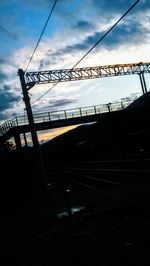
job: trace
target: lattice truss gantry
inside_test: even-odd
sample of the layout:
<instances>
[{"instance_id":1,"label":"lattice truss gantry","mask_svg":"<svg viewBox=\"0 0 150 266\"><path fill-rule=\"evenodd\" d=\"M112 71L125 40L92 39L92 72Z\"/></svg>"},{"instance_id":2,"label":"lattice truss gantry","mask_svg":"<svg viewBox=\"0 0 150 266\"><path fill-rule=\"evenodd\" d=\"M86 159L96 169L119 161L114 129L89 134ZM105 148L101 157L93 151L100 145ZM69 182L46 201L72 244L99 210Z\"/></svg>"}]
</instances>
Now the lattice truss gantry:
<instances>
[{"instance_id":1,"label":"lattice truss gantry","mask_svg":"<svg viewBox=\"0 0 150 266\"><path fill-rule=\"evenodd\" d=\"M150 73L150 62L142 63L141 61L140 63L120 64L101 66L89 67L77 68L58 70L38 71L30 72L26 72L25 75L26 84L29 88L36 84L42 84L53 83L70 81L81 80L100 78L117 76L128 75L138 74L145 73Z\"/></svg>"}]
</instances>

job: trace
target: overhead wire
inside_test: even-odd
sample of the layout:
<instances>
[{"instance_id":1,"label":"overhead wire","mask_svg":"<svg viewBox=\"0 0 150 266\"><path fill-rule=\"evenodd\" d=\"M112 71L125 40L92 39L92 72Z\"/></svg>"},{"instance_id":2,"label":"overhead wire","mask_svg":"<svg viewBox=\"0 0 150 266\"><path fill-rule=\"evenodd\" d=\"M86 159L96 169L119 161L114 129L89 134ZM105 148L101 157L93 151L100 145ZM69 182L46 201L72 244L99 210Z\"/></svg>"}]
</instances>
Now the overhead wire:
<instances>
[{"instance_id":1,"label":"overhead wire","mask_svg":"<svg viewBox=\"0 0 150 266\"><path fill-rule=\"evenodd\" d=\"M107 36L117 25L128 13L132 10L137 3L141 1L142 0L137 0L123 15L119 18L107 32L93 45L80 60L74 65L72 69L76 67L91 51Z\"/></svg>"},{"instance_id":2,"label":"overhead wire","mask_svg":"<svg viewBox=\"0 0 150 266\"><path fill-rule=\"evenodd\" d=\"M49 89L37 99L36 100L32 102L32 106L33 105L42 98L54 88L59 82L59 81L56 83Z\"/></svg>"},{"instance_id":3,"label":"overhead wire","mask_svg":"<svg viewBox=\"0 0 150 266\"><path fill-rule=\"evenodd\" d=\"M102 37L87 51L83 57L82 55L82 58L78 61L77 62L71 69L72 70L88 55L105 37L114 29L127 14L138 4L138 2L142 1L140 0L136 0L124 14L118 19ZM38 101L53 89L60 81L57 82L49 89L43 94L32 103L33 104L34 104Z\"/></svg>"},{"instance_id":4,"label":"overhead wire","mask_svg":"<svg viewBox=\"0 0 150 266\"><path fill-rule=\"evenodd\" d=\"M37 49L43 35L49 21L53 12L55 7L58 0L55 0L53 5L51 9L45 24L38 40L32 54L26 67L25 72L26 72L30 64Z\"/></svg>"}]
</instances>

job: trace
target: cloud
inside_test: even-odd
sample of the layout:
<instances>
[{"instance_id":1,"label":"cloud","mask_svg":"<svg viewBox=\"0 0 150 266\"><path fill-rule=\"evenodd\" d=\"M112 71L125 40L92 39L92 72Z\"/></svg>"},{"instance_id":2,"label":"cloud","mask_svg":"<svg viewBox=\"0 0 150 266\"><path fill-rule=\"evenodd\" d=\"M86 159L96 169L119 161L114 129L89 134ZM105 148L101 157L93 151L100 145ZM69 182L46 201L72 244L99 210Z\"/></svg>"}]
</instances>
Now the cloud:
<instances>
[{"instance_id":1,"label":"cloud","mask_svg":"<svg viewBox=\"0 0 150 266\"><path fill-rule=\"evenodd\" d=\"M135 0L100 0L87 0L77 1L59 0L54 12L53 16L40 44L32 61L29 69L34 71L38 70L70 68L85 54L87 50L91 48L106 31ZM10 45L13 45L13 49L5 45L6 42L2 42L4 49L5 58L0 58L0 76L1 86L0 98L6 105L6 111L12 110L10 117L14 114L14 110L19 113L23 112L23 103L12 99L16 97L15 94L20 86L19 77L17 77L17 68L25 68L33 51L33 39L36 40L36 31L39 32L39 23L35 30L31 17L35 23L38 16L40 18L38 22L42 24L41 18L45 19L53 2L52 0L33 0L31 4L27 6L26 1L13 0L14 10L11 17L6 16L7 12L2 12L6 19L6 23L1 24L1 30L4 36L10 37ZM150 17L148 17L148 13L150 6L150 1L142 0L124 20L104 39L80 65L87 66L107 64L122 63L130 61L146 61L149 53L148 43L149 39ZM48 108L54 110L65 108L70 105L74 106L79 100L83 101L83 97L79 97L93 88L85 85L85 89L80 85L72 85L78 83L69 83L69 85L63 85L61 90L58 85L54 90L56 98L49 102L49 97L45 98L45 101L41 102L36 105L38 110L44 111ZM37 89L37 86L33 92L35 99L42 94L42 88ZM3 90L4 84L11 84L11 90ZM15 30L21 37L18 43L13 41L17 37ZM11 5L9 0L1 0L0 3L7 3ZM7 97L10 101L10 105L5 103ZM74 86L74 92L70 89ZM0 110L4 115L6 112ZM51 29L51 22L54 27ZM22 22L23 13L25 15ZM30 22L33 27L29 27ZM24 31L20 27L25 27ZM88 99L85 96L84 100ZM1 95L3 93L3 98Z\"/></svg>"},{"instance_id":2,"label":"cloud","mask_svg":"<svg viewBox=\"0 0 150 266\"><path fill-rule=\"evenodd\" d=\"M29 9L38 11L50 9L52 6L54 2L53 0L36 0L28 1L29 3L27 4L27 0L22 0L21 2L22 6L23 4L25 9ZM19 3L20 1L21 0L17 0L15 1Z\"/></svg>"},{"instance_id":3,"label":"cloud","mask_svg":"<svg viewBox=\"0 0 150 266\"><path fill-rule=\"evenodd\" d=\"M17 110L19 114L20 110L20 109L23 104L21 100L22 95L21 94L21 89L19 89L19 78L17 77L16 68L13 64L14 64L13 59L13 55L12 53L11 57L6 57L6 55L1 56L0 59L0 120L4 120L11 119L14 114L16 115Z\"/></svg>"},{"instance_id":4,"label":"cloud","mask_svg":"<svg viewBox=\"0 0 150 266\"><path fill-rule=\"evenodd\" d=\"M58 58L56 58L55 54L53 55L54 54L50 55L49 54L50 59L41 59L39 63L39 70L46 68L48 66L57 64L58 60Z\"/></svg>"},{"instance_id":5,"label":"cloud","mask_svg":"<svg viewBox=\"0 0 150 266\"><path fill-rule=\"evenodd\" d=\"M73 29L76 29L81 31L85 31L89 30L93 28L93 24L89 22L84 20L79 20L81 21L77 21L77 22L74 26L73 24Z\"/></svg>"},{"instance_id":6,"label":"cloud","mask_svg":"<svg viewBox=\"0 0 150 266\"><path fill-rule=\"evenodd\" d=\"M118 13L123 12L129 8L129 7L135 3L135 1L131 0L125 1L127 0L100 0L102 1L96 0L88 0L88 4L92 6L98 12L96 13L103 12L103 14L107 13L108 15L113 12L113 14L114 14ZM146 10L150 9L150 1L148 0L145 0L141 1L135 6L131 12L141 12L142 9L142 12Z\"/></svg>"},{"instance_id":7,"label":"cloud","mask_svg":"<svg viewBox=\"0 0 150 266\"><path fill-rule=\"evenodd\" d=\"M47 101L47 100L40 101L38 104L38 102L34 105L33 106L34 109L36 109L36 112L44 112L49 110L50 111L55 111L65 109L67 105L76 103L76 99L70 97L66 98L59 98L57 95L57 98L53 97L51 97L51 99Z\"/></svg>"},{"instance_id":8,"label":"cloud","mask_svg":"<svg viewBox=\"0 0 150 266\"><path fill-rule=\"evenodd\" d=\"M3 85L0 89L0 103L1 101L0 108L0 119L8 119L8 110L12 108L16 104L20 101L21 97L16 95L12 92L12 87L11 87L8 85ZM14 89L15 91L15 88ZM10 117L10 114L9 115Z\"/></svg>"},{"instance_id":9,"label":"cloud","mask_svg":"<svg viewBox=\"0 0 150 266\"><path fill-rule=\"evenodd\" d=\"M2 25L2 22L0 22L1 26L0 24L0 34L4 36L6 36L12 39L17 40L19 37L18 33L12 32L12 30L10 31L6 26Z\"/></svg>"},{"instance_id":10,"label":"cloud","mask_svg":"<svg viewBox=\"0 0 150 266\"><path fill-rule=\"evenodd\" d=\"M0 83L4 83L2 82L6 79L6 75L1 71L0 72Z\"/></svg>"},{"instance_id":11,"label":"cloud","mask_svg":"<svg viewBox=\"0 0 150 266\"><path fill-rule=\"evenodd\" d=\"M48 38L42 42L32 61L30 67L35 66L37 70L66 68L66 66L72 67L76 62L76 58L85 54L87 50L91 48L103 35L107 30L119 17L133 2L133 0L126 1L122 0L117 1L115 0L104 0L100 1L94 0L83 0L83 2L78 3L71 9L74 1L68 2L66 0L62 9L61 5L61 1L55 10L57 16L61 8L63 18L61 28L62 29L60 33L55 32L55 36L51 40ZM120 25L119 23L116 28L92 51L93 55L95 51L103 52L105 50L110 51L110 48L114 50L124 46L128 47L140 45L143 42L147 42L149 35L148 30L149 26L145 28L145 23L143 22L144 16L136 12L143 12L143 10L148 10L149 5L149 1L142 0L137 6L140 6L140 9L135 8L133 12L129 13L133 16L127 16ZM88 12L89 16L81 9L79 18L75 12L79 7L86 5L86 10L91 9ZM66 12L71 12L74 17L71 21L67 22L67 18L63 16ZM46 2L52 5L51 1L44 0L44 6ZM69 57L71 60L72 64L66 63ZM95 12L100 14L94 17ZM64 22L66 18L67 27ZM147 24L149 18L147 16ZM39 3L43 3L40 0ZM25 58L27 61L27 56Z\"/></svg>"},{"instance_id":12,"label":"cloud","mask_svg":"<svg viewBox=\"0 0 150 266\"><path fill-rule=\"evenodd\" d=\"M148 28L139 21L135 21L133 24L133 21L128 19L123 23L120 24L108 34L104 40L98 46L109 50L110 48L112 49L116 49L120 46L126 44L131 46L132 45L138 45L144 43L142 42L147 42L149 39L150 32ZM86 51L92 47L106 32L107 31L97 31L87 37L83 40L77 43L70 45L66 45L66 47L62 49L60 49L58 55L57 52L51 55L54 57L55 56L62 55L68 53L74 53L78 51Z\"/></svg>"},{"instance_id":13,"label":"cloud","mask_svg":"<svg viewBox=\"0 0 150 266\"><path fill-rule=\"evenodd\" d=\"M0 85L2 88L2 85L6 84L11 87L17 89L18 89L15 84L16 84L16 77L19 82L19 78L17 76L17 71L13 54L13 52L10 57L10 55L6 56L6 55L0 58Z\"/></svg>"},{"instance_id":14,"label":"cloud","mask_svg":"<svg viewBox=\"0 0 150 266\"><path fill-rule=\"evenodd\" d=\"M4 62L4 58L0 57L0 64L3 64Z\"/></svg>"},{"instance_id":15,"label":"cloud","mask_svg":"<svg viewBox=\"0 0 150 266\"><path fill-rule=\"evenodd\" d=\"M115 28L115 29L111 31L107 37L102 41L102 47L104 47L106 49L111 49L109 48L115 49L122 45L126 45L127 44L129 46L135 45L136 46L143 43L144 42L146 43L149 38L149 34L150 34L149 30L143 26L140 22L133 23L133 22L129 20L124 23L122 23ZM93 45L97 42L96 41L100 39L104 34L104 32L97 32L93 35L88 37L85 41L85 42L88 46Z\"/></svg>"},{"instance_id":16,"label":"cloud","mask_svg":"<svg viewBox=\"0 0 150 266\"><path fill-rule=\"evenodd\" d=\"M53 101L54 102L49 101L49 106L53 108L63 107L70 104L74 103L77 101L75 99L71 99L67 98L69 99L57 99Z\"/></svg>"},{"instance_id":17,"label":"cloud","mask_svg":"<svg viewBox=\"0 0 150 266\"><path fill-rule=\"evenodd\" d=\"M24 9L30 9L34 10L32 9L37 10L46 9L50 7L53 3L53 1L51 0L31 0L33 1L25 0L17 0L13 1L16 6L21 5L22 5ZM11 3L11 1L9 0L0 0L0 4L1 6L6 5L10 5Z\"/></svg>"}]
</instances>

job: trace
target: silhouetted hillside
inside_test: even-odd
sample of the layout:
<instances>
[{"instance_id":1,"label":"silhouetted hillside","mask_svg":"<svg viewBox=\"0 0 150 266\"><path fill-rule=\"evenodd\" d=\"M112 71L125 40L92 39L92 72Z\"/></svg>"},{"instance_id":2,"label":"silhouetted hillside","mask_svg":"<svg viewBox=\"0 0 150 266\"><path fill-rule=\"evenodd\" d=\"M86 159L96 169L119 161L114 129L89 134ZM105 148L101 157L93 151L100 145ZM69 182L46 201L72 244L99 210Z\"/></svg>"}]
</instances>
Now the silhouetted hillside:
<instances>
[{"instance_id":1,"label":"silhouetted hillside","mask_svg":"<svg viewBox=\"0 0 150 266\"><path fill-rule=\"evenodd\" d=\"M150 127L149 123L150 105L150 91L148 93L142 96L137 99L124 110L101 114L99 121L91 124L82 125L59 136L54 139L43 145L43 149L46 154L46 157L50 158L53 160L63 160L67 159L74 160L79 160L87 158L95 157L106 158L123 158L127 156L135 156L143 150L145 154L149 154L150 146L149 137Z\"/></svg>"},{"instance_id":2,"label":"silhouetted hillside","mask_svg":"<svg viewBox=\"0 0 150 266\"><path fill-rule=\"evenodd\" d=\"M150 92L140 97L127 108L124 110L101 114L99 119L97 122L90 124L86 124L69 131L42 145L42 151L46 168L55 164L59 167L64 161L67 165L72 161L79 161L89 159L100 159L115 158L119 159L130 158L137 158L149 157L150 153L150 142L149 138L150 128L149 120L150 110ZM1 174L1 202L3 206L13 203L22 204L23 201L29 201L37 192L39 188L38 177L38 169L36 166L37 162L32 148L22 150L21 154L16 153L18 151L4 152L0 154Z\"/></svg>"},{"instance_id":3,"label":"silhouetted hillside","mask_svg":"<svg viewBox=\"0 0 150 266\"><path fill-rule=\"evenodd\" d=\"M150 92L147 93L141 96L135 100L127 107L126 106L126 111L129 110L144 109L150 109Z\"/></svg>"}]
</instances>

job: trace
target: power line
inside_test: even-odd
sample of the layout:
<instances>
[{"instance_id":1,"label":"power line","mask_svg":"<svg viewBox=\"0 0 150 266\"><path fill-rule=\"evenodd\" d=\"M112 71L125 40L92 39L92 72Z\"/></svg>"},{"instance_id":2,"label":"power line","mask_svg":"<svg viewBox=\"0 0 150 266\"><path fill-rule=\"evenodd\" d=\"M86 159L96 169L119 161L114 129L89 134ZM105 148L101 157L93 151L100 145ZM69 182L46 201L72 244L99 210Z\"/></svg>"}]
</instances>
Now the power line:
<instances>
[{"instance_id":1,"label":"power line","mask_svg":"<svg viewBox=\"0 0 150 266\"><path fill-rule=\"evenodd\" d=\"M42 31L35 47L32 54L26 67L25 72L26 72L32 60L35 53L40 42L46 28L52 14L56 4L58 0L55 0L55 1L52 7L48 17Z\"/></svg>"},{"instance_id":2,"label":"power line","mask_svg":"<svg viewBox=\"0 0 150 266\"><path fill-rule=\"evenodd\" d=\"M138 2L142 1L141 0L137 0L123 15L119 18L107 32L92 46L80 60L70 69L74 69L88 54L103 40L117 25L118 24L119 24L122 19L136 6ZM43 97L56 86L59 82L59 81L56 83L48 90L46 92L33 102L33 104L39 100Z\"/></svg>"},{"instance_id":3,"label":"power line","mask_svg":"<svg viewBox=\"0 0 150 266\"><path fill-rule=\"evenodd\" d=\"M117 20L117 21L104 35L92 46L80 60L74 65L72 69L76 67L91 51L107 36L116 26L128 13L132 10L137 3L141 1L142 0L137 0L125 13L121 16L119 20Z\"/></svg>"},{"instance_id":4,"label":"power line","mask_svg":"<svg viewBox=\"0 0 150 266\"><path fill-rule=\"evenodd\" d=\"M36 100L32 102L32 106L33 105L43 97L53 89L59 82L59 81L56 83L49 89L37 99Z\"/></svg>"}]
</instances>

